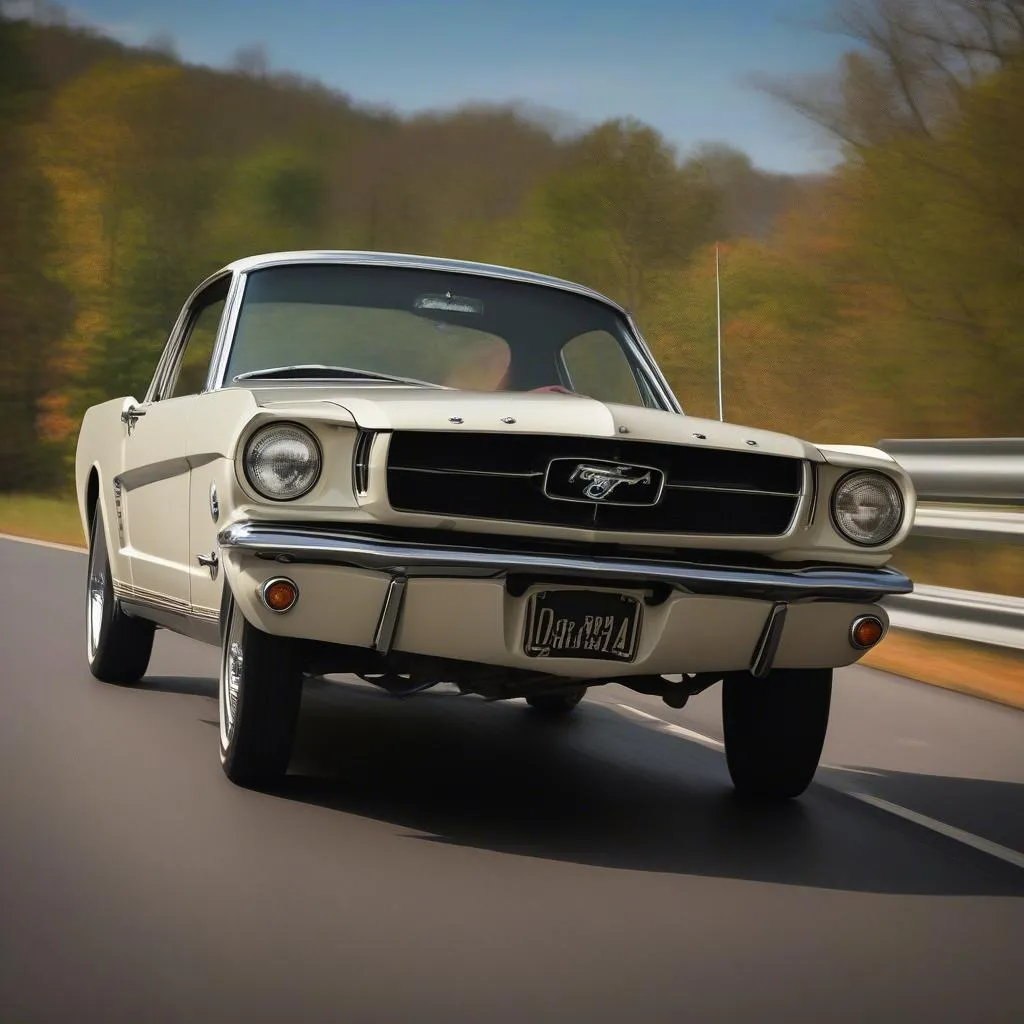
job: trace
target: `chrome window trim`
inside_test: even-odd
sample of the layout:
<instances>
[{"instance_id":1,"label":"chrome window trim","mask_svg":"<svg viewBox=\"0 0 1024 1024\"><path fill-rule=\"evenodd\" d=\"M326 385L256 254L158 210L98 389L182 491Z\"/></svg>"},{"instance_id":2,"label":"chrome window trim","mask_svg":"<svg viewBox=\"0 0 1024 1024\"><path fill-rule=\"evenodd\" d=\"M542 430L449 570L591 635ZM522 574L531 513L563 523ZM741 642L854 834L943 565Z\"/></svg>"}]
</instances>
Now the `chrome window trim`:
<instances>
[{"instance_id":1,"label":"chrome window trim","mask_svg":"<svg viewBox=\"0 0 1024 1024\"><path fill-rule=\"evenodd\" d=\"M623 315L628 315L624 308L602 293L583 285L556 277L499 265L397 253L347 250L310 250L302 251L273 253L245 258L228 265L222 270L245 274L271 267L300 264L331 264L398 267L410 269L420 269L501 279L556 288L596 299L614 308Z\"/></svg>"},{"instance_id":2,"label":"chrome window trim","mask_svg":"<svg viewBox=\"0 0 1024 1024\"><path fill-rule=\"evenodd\" d=\"M194 292L182 307L172 327L159 359L148 389L143 397L142 404L150 404L159 400L158 396L166 374L166 368L181 335L187 318L187 313L193 297L196 293Z\"/></svg>"},{"instance_id":3,"label":"chrome window trim","mask_svg":"<svg viewBox=\"0 0 1024 1024\"><path fill-rule=\"evenodd\" d=\"M625 317L635 344L638 363L646 369L650 378L648 383L654 385L655 397L660 397L665 403L667 409L681 415L685 414L683 408L674 394L633 316L629 311L621 310Z\"/></svg>"},{"instance_id":4,"label":"chrome window trim","mask_svg":"<svg viewBox=\"0 0 1024 1024\"><path fill-rule=\"evenodd\" d=\"M221 328L211 361L211 367L207 382L207 391L221 390L224 386L224 379L231 349L234 343L240 313L248 278L248 272L236 272L229 292L228 301L222 321Z\"/></svg>"},{"instance_id":5,"label":"chrome window trim","mask_svg":"<svg viewBox=\"0 0 1024 1024\"><path fill-rule=\"evenodd\" d=\"M225 269L211 275L196 287L182 306L165 346L149 388L144 399L144 405L166 400L167 391L174 386L187 341L194 307L207 290L219 284L227 278L231 278L227 291L211 359L211 366L214 362L219 347L223 342L224 329L236 284L236 273ZM209 371L206 384L200 394L209 389Z\"/></svg>"},{"instance_id":6,"label":"chrome window trim","mask_svg":"<svg viewBox=\"0 0 1024 1024\"><path fill-rule=\"evenodd\" d=\"M312 251L308 252L267 254L238 261L225 268L221 273L231 271L235 277L229 293L208 380L207 391L224 389L228 361L234 342L246 285L250 273L279 266L312 265L343 265L427 270L489 278L558 289L598 301L620 315L626 327L623 338L642 379L637 381L643 399L644 383L663 409L682 414L682 407L674 395L633 317L626 309L606 296L590 288L562 279L501 266L428 257L384 253ZM215 275L203 284L211 283L219 275Z\"/></svg>"}]
</instances>

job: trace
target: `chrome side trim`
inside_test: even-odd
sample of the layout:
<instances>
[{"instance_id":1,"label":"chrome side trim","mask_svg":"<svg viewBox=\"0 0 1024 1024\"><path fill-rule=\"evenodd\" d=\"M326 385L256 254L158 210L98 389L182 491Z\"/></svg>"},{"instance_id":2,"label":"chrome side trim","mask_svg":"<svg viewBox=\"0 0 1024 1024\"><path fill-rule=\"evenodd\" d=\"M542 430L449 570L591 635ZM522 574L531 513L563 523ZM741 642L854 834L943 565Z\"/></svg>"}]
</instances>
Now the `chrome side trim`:
<instances>
[{"instance_id":1,"label":"chrome side trim","mask_svg":"<svg viewBox=\"0 0 1024 1024\"><path fill-rule=\"evenodd\" d=\"M118 581L113 581L113 593L123 605L130 605L146 609L146 614L142 617L150 617L149 612L162 611L204 620L219 622L220 614L219 610L198 606L192 606L189 602L185 602L142 588Z\"/></svg>"},{"instance_id":2,"label":"chrome side trim","mask_svg":"<svg viewBox=\"0 0 1024 1024\"><path fill-rule=\"evenodd\" d=\"M767 675L771 668L782 636L788 605L783 602L776 602L770 610L761 635L752 657L750 671L752 676L756 678L762 678Z\"/></svg>"},{"instance_id":3,"label":"chrome side trim","mask_svg":"<svg viewBox=\"0 0 1024 1024\"><path fill-rule=\"evenodd\" d=\"M180 612L184 614L191 614L191 606L189 602L168 597L162 594L126 583L115 581L113 585L114 595L120 599L136 601L143 603L151 607Z\"/></svg>"},{"instance_id":4,"label":"chrome side trim","mask_svg":"<svg viewBox=\"0 0 1024 1024\"><path fill-rule=\"evenodd\" d=\"M217 539L224 553L237 552L267 559L341 565L409 577L418 576L504 579L510 574L531 575L546 579L568 577L603 585L648 587L659 583L684 592L776 600L843 600L874 601L885 595L911 593L913 584L902 572L888 568L845 568L763 569L601 556L538 553L393 541L335 529L241 522L222 530Z\"/></svg>"},{"instance_id":5,"label":"chrome side trim","mask_svg":"<svg viewBox=\"0 0 1024 1024\"><path fill-rule=\"evenodd\" d=\"M142 601L127 599L120 599L121 608L130 616L147 620L171 631L216 647L221 646L219 615L213 618L192 615L157 607Z\"/></svg>"},{"instance_id":6,"label":"chrome side trim","mask_svg":"<svg viewBox=\"0 0 1024 1024\"><path fill-rule=\"evenodd\" d=\"M396 629L407 584L405 576L396 576L390 582L382 607L380 616L373 640L372 649L383 655L390 653Z\"/></svg>"}]
</instances>

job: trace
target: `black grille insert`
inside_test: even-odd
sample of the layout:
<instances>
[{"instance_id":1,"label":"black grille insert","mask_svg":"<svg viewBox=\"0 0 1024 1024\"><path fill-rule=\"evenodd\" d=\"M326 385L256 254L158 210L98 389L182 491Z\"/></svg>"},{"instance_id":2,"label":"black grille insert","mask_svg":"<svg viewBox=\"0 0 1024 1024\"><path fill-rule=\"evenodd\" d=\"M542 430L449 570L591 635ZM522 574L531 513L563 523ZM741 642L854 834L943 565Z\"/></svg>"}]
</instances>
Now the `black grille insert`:
<instances>
[{"instance_id":1,"label":"black grille insert","mask_svg":"<svg viewBox=\"0 0 1024 1024\"><path fill-rule=\"evenodd\" d=\"M553 435L464 433L441 431L398 431L392 435L388 457L387 480L389 501L396 511L628 532L684 533L775 537L787 531L796 510L803 481L803 460L759 453L734 452L650 442ZM545 477L552 459L651 467L664 474L664 488L656 505L610 504L624 490L642 485L622 484L604 501L556 500L544 493Z\"/></svg>"}]
</instances>

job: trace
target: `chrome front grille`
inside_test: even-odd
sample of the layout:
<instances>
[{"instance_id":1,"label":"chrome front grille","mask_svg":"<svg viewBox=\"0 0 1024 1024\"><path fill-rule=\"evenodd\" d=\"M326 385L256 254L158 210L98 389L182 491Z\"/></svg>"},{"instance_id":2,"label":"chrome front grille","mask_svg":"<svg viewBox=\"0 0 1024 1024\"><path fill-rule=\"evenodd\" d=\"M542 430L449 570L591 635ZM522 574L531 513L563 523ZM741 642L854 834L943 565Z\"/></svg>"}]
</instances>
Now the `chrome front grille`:
<instances>
[{"instance_id":1,"label":"chrome front grille","mask_svg":"<svg viewBox=\"0 0 1024 1024\"><path fill-rule=\"evenodd\" d=\"M804 460L758 453L732 452L651 442L550 435L461 433L453 431L398 431L391 436L387 462L388 499L395 511L621 532L740 536L779 536L787 531L798 508L804 477ZM650 468L664 475L664 486L656 504L631 503L630 490L640 499L642 488L626 481L614 495L602 500L569 500L546 493L545 483L552 460L572 460L583 466L613 464Z\"/></svg>"}]
</instances>

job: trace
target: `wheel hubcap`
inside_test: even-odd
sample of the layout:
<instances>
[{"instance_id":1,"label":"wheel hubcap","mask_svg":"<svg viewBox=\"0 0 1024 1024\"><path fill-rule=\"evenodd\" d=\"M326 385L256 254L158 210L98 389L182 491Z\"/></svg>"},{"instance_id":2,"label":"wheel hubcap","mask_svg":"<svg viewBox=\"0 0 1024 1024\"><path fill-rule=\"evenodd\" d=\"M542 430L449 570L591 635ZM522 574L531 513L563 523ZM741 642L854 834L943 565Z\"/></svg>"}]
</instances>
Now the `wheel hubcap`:
<instances>
[{"instance_id":1,"label":"wheel hubcap","mask_svg":"<svg viewBox=\"0 0 1024 1024\"><path fill-rule=\"evenodd\" d=\"M221 747L226 751L231 739L236 722L238 707L243 681L244 658L242 640L244 619L237 609L232 608L224 643L222 658L220 686Z\"/></svg>"},{"instance_id":2,"label":"wheel hubcap","mask_svg":"<svg viewBox=\"0 0 1024 1024\"><path fill-rule=\"evenodd\" d=\"M228 655L228 665L226 707L229 735L233 727L237 711L238 697L241 681L242 664L243 658L241 644L236 641L230 644Z\"/></svg>"},{"instance_id":3,"label":"wheel hubcap","mask_svg":"<svg viewBox=\"0 0 1024 1024\"><path fill-rule=\"evenodd\" d=\"M90 568L87 596L87 628L88 652L90 661L94 660L98 647L103 617L105 597L106 574L102 566L93 564Z\"/></svg>"}]
</instances>

